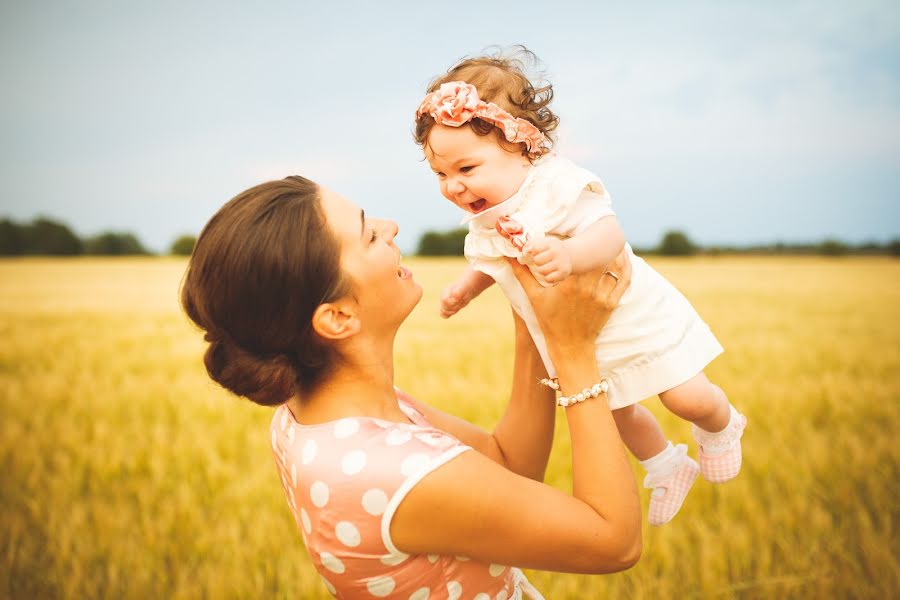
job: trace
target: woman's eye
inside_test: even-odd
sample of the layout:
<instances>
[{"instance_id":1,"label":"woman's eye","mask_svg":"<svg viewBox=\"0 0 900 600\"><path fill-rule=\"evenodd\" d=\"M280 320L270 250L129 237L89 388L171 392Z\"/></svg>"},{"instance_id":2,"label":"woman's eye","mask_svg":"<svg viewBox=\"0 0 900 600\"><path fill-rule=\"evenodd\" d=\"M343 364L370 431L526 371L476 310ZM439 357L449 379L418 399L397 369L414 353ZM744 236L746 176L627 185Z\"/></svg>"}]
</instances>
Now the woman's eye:
<instances>
[{"instance_id":1,"label":"woman's eye","mask_svg":"<svg viewBox=\"0 0 900 600\"><path fill-rule=\"evenodd\" d=\"M371 232L370 243L374 242L377 238L377 234L376 230L373 229Z\"/></svg>"},{"instance_id":2,"label":"woman's eye","mask_svg":"<svg viewBox=\"0 0 900 600\"><path fill-rule=\"evenodd\" d=\"M471 171L474 167L472 166L465 166L460 169L460 171L463 173L467 173Z\"/></svg>"}]
</instances>

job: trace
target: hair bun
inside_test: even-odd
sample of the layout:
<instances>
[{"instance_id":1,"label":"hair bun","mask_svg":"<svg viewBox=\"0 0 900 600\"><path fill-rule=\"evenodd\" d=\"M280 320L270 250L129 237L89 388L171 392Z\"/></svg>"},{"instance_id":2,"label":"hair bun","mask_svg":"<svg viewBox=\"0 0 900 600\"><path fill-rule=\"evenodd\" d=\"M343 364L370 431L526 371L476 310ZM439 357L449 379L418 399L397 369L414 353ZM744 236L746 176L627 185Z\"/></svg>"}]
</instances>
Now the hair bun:
<instances>
[{"instance_id":1,"label":"hair bun","mask_svg":"<svg viewBox=\"0 0 900 600\"><path fill-rule=\"evenodd\" d=\"M236 395L246 397L259 405L274 406L282 404L297 392L297 370L287 356L281 355L262 357L252 354L232 341L219 338L214 334L208 332L203 338L210 343L204 357L205 366L210 377L223 387Z\"/></svg>"}]
</instances>

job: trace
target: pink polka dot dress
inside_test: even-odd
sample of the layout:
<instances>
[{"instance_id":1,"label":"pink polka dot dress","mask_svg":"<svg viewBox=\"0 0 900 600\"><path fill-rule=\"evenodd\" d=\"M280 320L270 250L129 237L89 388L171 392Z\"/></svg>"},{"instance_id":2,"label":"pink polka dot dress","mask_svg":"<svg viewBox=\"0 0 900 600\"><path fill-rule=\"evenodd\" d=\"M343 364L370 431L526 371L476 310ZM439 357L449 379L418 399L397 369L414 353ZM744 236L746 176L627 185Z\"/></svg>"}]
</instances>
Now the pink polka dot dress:
<instances>
[{"instance_id":1,"label":"pink polka dot dress","mask_svg":"<svg viewBox=\"0 0 900 600\"><path fill-rule=\"evenodd\" d=\"M409 403L404 394L398 391L398 404L411 422L397 423L366 417L349 418L315 425L298 424L285 404L277 408L271 423L271 444L285 494L313 563L330 593L341 599L384 598L411 600L501 600L542 597L518 569L496 564L485 564L463 556L407 555L397 549L390 537L390 525L395 511L407 493L427 474L470 448L434 426Z\"/></svg>"}]
</instances>

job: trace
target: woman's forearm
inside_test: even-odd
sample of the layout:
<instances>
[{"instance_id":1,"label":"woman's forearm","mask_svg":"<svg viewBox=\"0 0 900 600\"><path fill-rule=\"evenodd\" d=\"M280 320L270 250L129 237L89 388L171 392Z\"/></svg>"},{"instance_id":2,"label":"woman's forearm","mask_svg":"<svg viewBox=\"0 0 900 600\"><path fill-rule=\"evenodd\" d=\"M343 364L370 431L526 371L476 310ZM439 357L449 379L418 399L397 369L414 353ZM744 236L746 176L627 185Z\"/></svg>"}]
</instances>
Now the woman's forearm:
<instances>
[{"instance_id":1,"label":"woman's forearm","mask_svg":"<svg viewBox=\"0 0 900 600\"><path fill-rule=\"evenodd\" d=\"M495 429L493 435L506 467L518 474L539 481L543 480L553 439L555 416L555 396L552 390L539 384L540 379L547 377L546 369L530 335L521 320L516 317L516 349L510 398L507 408Z\"/></svg>"},{"instance_id":2,"label":"woman's forearm","mask_svg":"<svg viewBox=\"0 0 900 600\"><path fill-rule=\"evenodd\" d=\"M625 450L610 410L606 394L576 404L565 409L570 431L573 459L573 495L587 504L611 526L622 532L622 539L640 539L640 503L635 481L626 457ZM600 381L600 372L590 347L581 351L561 354L573 358L557 362L561 393L569 397Z\"/></svg>"}]
</instances>

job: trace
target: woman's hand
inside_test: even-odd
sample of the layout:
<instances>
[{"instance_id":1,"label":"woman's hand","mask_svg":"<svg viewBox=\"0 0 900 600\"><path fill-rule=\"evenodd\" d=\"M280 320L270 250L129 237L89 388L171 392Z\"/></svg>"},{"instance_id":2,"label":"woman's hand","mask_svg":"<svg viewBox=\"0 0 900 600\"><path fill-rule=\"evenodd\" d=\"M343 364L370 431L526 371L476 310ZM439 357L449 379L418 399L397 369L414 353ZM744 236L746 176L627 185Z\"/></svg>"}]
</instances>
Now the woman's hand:
<instances>
[{"instance_id":1,"label":"woman's hand","mask_svg":"<svg viewBox=\"0 0 900 600\"><path fill-rule=\"evenodd\" d=\"M568 277L558 285L548 288L541 286L526 267L510 259L515 275L522 286L533 307L540 326L545 335L551 355L583 350L586 345L592 345L597 336L630 284L631 278L631 265L627 252L623 251L604 271L596 271Z\"/></svg>"}]
</instances>

